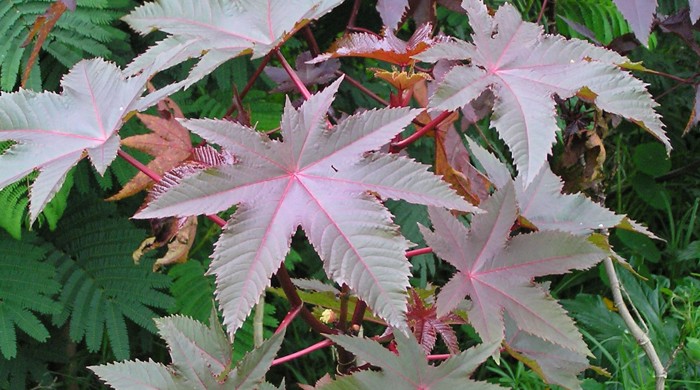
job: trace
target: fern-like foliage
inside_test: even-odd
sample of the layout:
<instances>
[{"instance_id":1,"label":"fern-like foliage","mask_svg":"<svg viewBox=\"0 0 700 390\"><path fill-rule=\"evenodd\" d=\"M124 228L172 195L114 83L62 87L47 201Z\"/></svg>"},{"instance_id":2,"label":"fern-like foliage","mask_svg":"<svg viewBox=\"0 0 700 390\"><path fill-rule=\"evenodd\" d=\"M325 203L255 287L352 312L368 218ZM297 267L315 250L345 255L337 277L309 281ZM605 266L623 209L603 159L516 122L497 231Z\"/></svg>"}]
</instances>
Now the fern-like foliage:
<instances>
[{"instance_id":1,"label":"fern-like foliage","mask_svg":"<svg viewBox=\"0 0 700 390\"><path fill-rule=\"evenodd\" d=\"M5 229L14 239L21 239L23 228L27 230L31 230L30 220L28 216L27 207L29 203L29 184L37 175L33 174L25 180L22 180L9 185L0 191L0 210L4 210L0 215L0 227ZM69 173L61 190L57 192L55 196L47 205L38 217L38 226L48 225L50 230L54 230L58 222L66 208L68 197L73 185L73 174Z\"/></svg>"},{"instance_id":2,"label":"fern-like foliage","mask_svg":"<svg viewBox=\"0 0 700 390\"><path fill-rule=\"evenodd\" d=\"M191 317L195 320L206 323L209 319L213 304L212 298L214 293L214 287L212 278L205 275L205 269L201 262L191 259L184 263L173 266L168 273L172 280L170 290L175 302L171 309L172 314L179 314Z\"/></svg>"},{"instance_id":3,"label":"fern-like foliage","mask_svg":"<svg viewBox=\"0 0 700 390\"><path fill-rule=\"evenodd\" d=\"M628 24L615 5L611 0L564 0L556 2L556 7L555 11L557 16L557 28L560 33L566 36L578 38L585 38L569 26L561 17L563 17L571 21L585 26L593 32L597 40L604 44L610 43L613 39L631 31Z\"/></svg>"},{"instance_id":4,"label":"fern-like foliage","mask_svg":"<svg viewBox=\"0 0 700 390\"><path fill-rule=\"evenodd\" d=\"M110 25L116 20L130 7L131 0L77 0L77 10L64 13L49 34L43 48L49 55L67 68L71 67L80 60L87 57L99 57L110 58L112 54L112 42L126 41L128 34ZM18 77L26 63L31 52L31 45L22 48L22 44L27 37L37 17L43 15L51 4L52 0L5 0L0 3L0 36L4 37L0 45L0 89L7 91L14 89L17 83ZM40 88L40 84L34 83L31 87Z\"/></svg>"},{"instance_id":5,"label":"fern-like foliage","mask_svg":"<svg viewBox=\"0 0 700 390\"><path fill-rule=\"evenodd\" d=\"M64 306L62 311L53 316L53 322L59 327L70 319L69 330L70 339L77 341L85 340L88 350L95 351L101 347L105 330L115 357L119 360L129 358L129 343L125 318L129 318L140 326L155 332L153 320L157 315L152 308L169 308L174 300L162 290L169 287L170 282L167 276L151 272L151 262L142 262L140 266L133 264L131 254L136 244L144 238L145 232L134 227L130 222L116 215L116 205L103 203L100 199L85 197L69 207L56 232L50 236L56 248L49 257L49 261L56 266L56 279L64 286L58 299Z\"/></svg>"},{"instance_id":6,"label":"fern-like foliage","mask_svg":"<svg viewBox=\"0 0 700 390\"><path fill-rule=\"evenodd\" d=\"M17 241L0 231L0 352L4 358L10 359L17 356L17 336L15 328L19 328L33 339L44 342L49 338L49 331L34 313L51 314L58 314L62 307L52 297L61 289L54 277L56 271L53 265L43 260L50 248L43 244L33 235L28 235L24 241Z\"/></svg>"}]
</instances>

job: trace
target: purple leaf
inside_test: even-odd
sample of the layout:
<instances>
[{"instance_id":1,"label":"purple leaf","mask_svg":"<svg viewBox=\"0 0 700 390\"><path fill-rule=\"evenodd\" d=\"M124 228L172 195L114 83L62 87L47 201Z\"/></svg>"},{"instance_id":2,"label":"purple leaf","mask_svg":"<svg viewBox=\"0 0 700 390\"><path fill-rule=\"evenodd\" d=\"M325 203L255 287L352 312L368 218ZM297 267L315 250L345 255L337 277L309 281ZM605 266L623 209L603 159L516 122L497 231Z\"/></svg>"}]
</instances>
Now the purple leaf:
<instances>
[{"instance_id":1,"label":"purple leaf","mask_svg":"<svg viewBox=\"0 0 700 390\"><path fill-rule=\"evenodd\" d=\"M504 336L504 311L513 318L520 329L579 353L588 353L587 347L573 322L562 308L533 283L533 279L540 276L565 273L575 269L587 269L599 262L606 254L584 238L561 232L540 232L520 235L510 238L511 228L517 217L517 208L513 184L509 183L481 205L487 213L474 216L469 231L448 212L431 206L429 212L435 232L421 226L421 231L428 245L432 247L434 253L457 268L457 273L441 290L437 299L438 316L450 312L468 295L472 303L468 311L469 321L485 342L500 341Z\"/></svg>"},{"instance_id":2,"label":"purple leaf","mask_svg":"<svg viewBox=\"0 0 700 390\"><path fill-rule=\"evenodd\" d=\"M476 368L498 350L499 343L484 343L463 352L448 359L436 367L428 364L425 353L412 335L407 337L395 331L394 335L398 352L398 356L374 341L367 339L342 335L326 336L330 339L347 350L355 354L358 358L382 369L382 372L370 371L360 371L323 386L319 389L328 390L359 389L364 390L388 388L421 390L422 389L440 390L469 389L502 389L501 387L483 382L472 381L468 378Z\"/></svg>"},{"instance_id":3,"label":"purple leaf","mask_svg":"<svg viewBox=\"0 0 700 390\"><path fill-rule=\"evenodd\" d=\"M378 0L376 8L380 15L383 22L386 27L393 30L397 28L408 8L408 0Z\"/></svg>"},{"instance_id":4,"label":"purple leaf","mask_svg":"<svg viewBox=\"0 0 700 390\"><path fill-rule=\"evenodd\" d=\"M544 34L541 26L521 20L518 10L506 3L492 17L481 1L464 1L474 33L472 43L454 41L435 45L416 57L420 60L433 62L442 59L459 60L469 59L471 64L455 67L447 74L430 101L429 107L450 110L454 110L478 98L484 90L490 89L496 97L493 113L492 124L509 147L524 183L529 184L545 163L558 129L556 121L554 95L567 99L576 95L594 103L603 110L621 115L639 124L663 143L669 151L671 147L658 114L654 110L655 104L643 83L617 66L630 61L616 53L579 40L567 40L560 36Z\"/></svg>"},{"instance_id":5,"label":"purple leaf","mask_svg":"<svg viewBox=\"0 0 700 390\"><path fill-rule=\"evenodd\" d=\"M557 345L548 342L540 338L519 330L510 316L506 315L506 340L507 348L512 348L529 360L524 362L542 376L547 383L559 385L567 389L580 390L581 386L577 375L590 366L585 354L574 352Z\"/></svg>"},{"instance_id":6,"label":"purple leaf","mask_svg":"<svg viewBox=\"0 0 700 390\"><path fill-rule=\"evenodd\" d=\"M652 238L659 239L643 226L623 215L619 215L592 201L581 193L573 194L564 194L562 181L545 165L527 188L519 176L515 180L516 199L520 207L520 214L541 230L557 230L579 235L587 235L598 229L606 229L617 227L636 231ZM507 167L493 155L473 141L468 139L470 149L473 155L484 168L488 176L496 188L503 188L513 180Z\"/></svg>"},{"instance_id":7,"label":"purple leaf","mask_svg":"<svg viewBox=\"0 0 700 390\"><path fill-rule=\"evenodd\" d=\"M209 141L219 144L238 158L234 164L206 170L186 178L155 199L135 218L148 218L178 215L212 214L238 204L238 209L228 222L215 248L209 272L216 275L217 294L229 333L238 329L280 265L289 249L291 237L300 224L323 261L326 274L340 284L346 283L381 317L393 326L405 329L406 289L408 285L409 265L404 254L409 245L392 222L391 215L371 192L379 196L469 211L477 210L457 195L425 166L403 157L370 151L379 149L410 123L418 111L405 108L374 110L352 116L329 129L325 115L340 84L339 80L321 92L314 95L297 110L287 103L281 122L283 142L273 141L252 129L228 121L214 120L191 120L182 122L186 127Z\"/></svg>"},{"instance_id":8,"label":"purple leaf","mask_svg":"<svg viewBox=\"0 0 700 390\"><path fill-rule=\"evenodd\" d=\"M144 110L177 88L177 84L141 98L147 79L146 75L127 78L117 66L99 59L78 62L61 81L63 91L61 95L49 92L38 93L26 90L0 95L0 141L12 140L17 143L0 155L0 189L36 170L40 172L31 189L30 220L34 221L44 207L61 187L68 172L86 153L96 170L102 175L116 156L119 145L118 132L129 112Z\"/></svg>"},{"instance_id":9,"label":"purple leaf","mask_svg":"<svg viewBox=\"0 0 700 390\"><path fill-rule=\"evenodd\" d=\"M642 44L647 45L654 16L658 4L656 0L613 0L620 12L625 18L638 39Z\"/></svg>"},{"instance_id":10,"label":"purple leaf","mask_svg":"<svg viewBox=\"0 0 700 390\"><path fill-rule=\"evenodd\" d=\"M327 83L336 78L335 72L340 69L340 61L336 59L330 59L322 63L308 64L307 62L311 60L311 56L310 52L306 51L297 56L296 61L296 72L302 82L307 86ZM285 92L296 91L296 87L287 72L282 68L278 67L266 66L264 70L265 74L278 84L272 92Z\"/></svg>"},{"instance_id":11,"label":"purple leaf","mask_svg":"<svg viewBox=\"0 0 700 390\"><path fill-rule=\"evenodd\" d=\"M263 56L273 49L289 35L310 21L320 17L342 2L342 0L298 0L292 3L286 0L261 0L215 1L163 0L142 5L123 18L133 29L144 35L156 29L171 34L134 60L126 69L131 73L137 73L145 69L150 69L151 74L178 64L190 58L200 58L199 63L194 67L185 81L188 86L201 79L227 60L243 54L252 52L254 58Z\"/></svg>"}]
</instances>

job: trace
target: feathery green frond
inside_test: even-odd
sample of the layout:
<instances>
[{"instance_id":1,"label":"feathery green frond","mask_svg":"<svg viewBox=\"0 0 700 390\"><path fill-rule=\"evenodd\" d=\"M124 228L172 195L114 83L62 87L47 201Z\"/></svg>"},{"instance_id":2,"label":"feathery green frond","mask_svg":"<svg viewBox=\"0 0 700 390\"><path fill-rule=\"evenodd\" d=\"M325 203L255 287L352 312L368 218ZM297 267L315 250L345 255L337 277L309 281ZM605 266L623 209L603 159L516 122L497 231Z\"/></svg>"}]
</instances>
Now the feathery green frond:
<instances>
[{"instance_id":1,"label":"feathery green frond","mask_svg":"<svg viewBox=\"0 0 700 390\"><path fill-rule=\"evenodd\" d=\"M102 346L105 329L116 359L125 359L129 357L129 344L125 319L128 318L140 326L155 332L152 319L157 316L153 308L165 309L173 305L173 299L163 291L169 287L170 282L167 276L151 272L151 264L144 262L140 265L134 265L131 255L135 244L144 239L144 232L116 214L116 206L104 203L97 199L88 198L71 205L56 231L50 239L57 249L49 256L50 262L56 266L57 272L56 278L63 286L59 299L65 309L53 317L54 324L61 326L70 318L69 335L73 341L85 340L89 351L96 351Z\"/></svg>"},{"instance_id":2,"label":"feathery green frond","mask_svg":"<svg viewBox=\"0 0 700 390\"><path fill-rule=\"evenodd\" d=\"M593 32L597 40L604 44L609 44L613 39L631 31L627 23L614 4L611 0L564 0L557 1L555 11L557 16L564 17L571 21L585 26ZM573 29L562 18L557 18L557 28L560 33L568 37L585 38Z\"/></svg>"},{"instance_id":3,"label":"feathery green frond","mask_svg":"<svg viewBox=\"0 0 700 390\"><path fill-rule=\"evenodd\" d=\"M60 305L51 297L60 290L60 284L54 279L55 267L43 260L50 248L32 235L25 236L25 240L19 241L13 239L3 232L0 232L0 353L7 359L14 358L17 354L17 337L15 328L19 328L31 337L39 341L46 341L49 337L49 332L34 312L44 314L57 314L61 309Z\"/></svg>"},{"instance_id":4,"label":"feathery green frond","mask_svg":"<svg viewBox=\"0 0 700 390\"><path fill-rule=\"evenodd\" d=\"M0 215L0 227L4 228L12 237L18 240L21 238L23 228L31 230L28 217L27 208L29 201L29 182L35 178L37 174L33 174L25 180L21 180L10 185L0 191L0 210L4 210ZM49 229L53 231L56 227L59 220L63 214L67 205L68 196L73 186L73 174L69 173L61 189L57 192L55 196L47 205L38 217L38 226L48 225Z\"/></svg>"},{"instance_id":5,"label":"feathery green frond","mask_svg":"<svg viewBox=\"0 0 700 390\"><path fill-rule=\"evenodd\" d=\"M115 1L99 0L79 0L76 11L65 11L49 34L42 48L68 69L81 59L96 56L111 58L113 44L127 40L128 34L110 25L130 8L130 1L124 0ZM0 45L0 89L4 91L13 90L32 50L32 44L22 48L22 44L28 36L37 17L43 15L51 4L52 0L5 0L0 3L0 36L4 37ZM42 85L31 85L36 89Z\"/></svg>"}]
</instances>

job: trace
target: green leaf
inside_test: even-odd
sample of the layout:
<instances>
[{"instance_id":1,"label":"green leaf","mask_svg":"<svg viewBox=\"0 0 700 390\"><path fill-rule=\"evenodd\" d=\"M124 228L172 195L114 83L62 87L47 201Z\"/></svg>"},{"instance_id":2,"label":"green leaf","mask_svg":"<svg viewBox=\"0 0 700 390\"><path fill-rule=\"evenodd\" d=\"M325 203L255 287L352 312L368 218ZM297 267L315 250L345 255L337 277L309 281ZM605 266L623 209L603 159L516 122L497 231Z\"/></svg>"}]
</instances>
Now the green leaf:
<instances>
[{"instance_id":1,"label":"green leaf","mask_svg":"<svg viewBox=\"0 0 700 390\"><path fill-rule=\"evenodd\" d=\"M111 59L113 49L127 39L127 34L111 25L128 6L126 2L86 1L79 1L79 6L76 11L64 13L50 32L42 48L47 53L56 59L66 68L70 68L82 58L98 56ZM42 16L50 5L51 0L3 0L0 5L0 34L3 38L0 48L0 89L7 91L13 90L17 83L18 76L26 65L32 46L23 47L22 43L27 38L36 18ZM36 65L31 74L37 74L38 67ZM35 83L33 87L40 88L40 83ZM37 62L43 60L38 57Z\"/></svg>"},{"instance_id":2,"label":"green leaf","mask_svg":"<svg viewBox=\"0 0 700 390\"><path fill-rule=\"evenodd\" d=\"M655 143L645 143L636 146L634 149L633 160L637 169L643 173L655 177L665 174L671 169L671 162L662 145Z\"/></svg>"},{"instance_id":3,"label":"green leaf","mask_svg":"<svg viewBox=\"0 0 700 390\"><path fill-rule=\"evenodd\" d=\"M138 265L133 264L132 252L145 235L144 231L135 228L128 220L116 215L116 206L88 196L73 203L68 209L57 230L47 238L54 246L48 259L56 268L56 279L64 286L58 299L63 305L63 310L53 316L53 322L59 327L69 320L69 336L74 341L85 340L88 350L96 351L102 347L105 330L112 350L118 359L129 358L129 342L125 320L129 318L140 326L155 332L152 319L157 316L152 308L168 309L173 303L173 299L163 291L169 287L170 281L166 275L151 272L151 260Z\"/></svg>"},{"instance_id":4,"label":"green leaf","mask_svg":"<svg viewBox=\"0 0 700 390\"><path fill-rule=\"evenodd\" d=\"M52 298L60 290L61 286L55 279L56 270L53 265L45 261L46 254L51 250L50 246L44 244L32 233L25 235L25 239L21 241L15 240L0 230L0 351L5 358L10 359L17 355L16 333L15 328L20 329L34 339L42 342L47 340L49 336L49 331L34 313L49 314L57 314L61 309L61 305Z\"/></svg>"}]
</instances>

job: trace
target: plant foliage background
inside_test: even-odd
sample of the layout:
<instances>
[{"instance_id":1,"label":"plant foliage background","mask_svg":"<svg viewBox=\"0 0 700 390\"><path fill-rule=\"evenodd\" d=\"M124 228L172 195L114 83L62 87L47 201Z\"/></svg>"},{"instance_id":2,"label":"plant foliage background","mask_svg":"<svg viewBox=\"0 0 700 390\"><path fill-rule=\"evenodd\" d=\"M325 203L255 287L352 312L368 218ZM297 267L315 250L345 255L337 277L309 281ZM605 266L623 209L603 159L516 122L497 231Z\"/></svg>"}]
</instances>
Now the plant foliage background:
<instances>
[{"instance_id":1,"label":"plant foliage background","mask_svg":"<svg viewBox=\"0 0 700 390\"><path fill-rule=\"evenodd\" d=\"M655 370L614 306L610 278L600 260L612 255L627 303L655 347L671 389L700 387L700 240L697 221L700 187L697 121L700 47L697 2L608 0L562 1L350 1L188 1L8 0L0 10L0 139L0 389L128 387L147 377L158 388L376 388L390 384L404 388L611 388L654 388ZM129 162L129 154L148 166L138 169L166 178L155 186ZM314 344L318 350L295 354Z\"/></svg>"}]
</instances>

